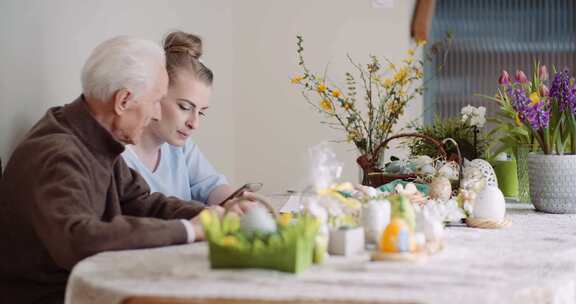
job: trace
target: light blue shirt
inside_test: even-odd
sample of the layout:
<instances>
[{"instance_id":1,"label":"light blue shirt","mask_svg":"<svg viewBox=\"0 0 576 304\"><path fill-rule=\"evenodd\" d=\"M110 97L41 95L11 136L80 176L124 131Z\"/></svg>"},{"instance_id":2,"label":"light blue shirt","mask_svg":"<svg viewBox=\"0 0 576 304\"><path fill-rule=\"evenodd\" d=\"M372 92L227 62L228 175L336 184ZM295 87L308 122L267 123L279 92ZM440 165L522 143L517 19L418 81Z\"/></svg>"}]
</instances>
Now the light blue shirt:
<instances>
[{"instance_id":1,"label":"light blue shirt","mask_svg":"<svg viewBox=\"0 0 576 304\"><path fill-rule=\"evenodd\" d=\"M211 192L218 186L228 184L225 176L219 173L202 154L197 145L189 139L183 147L176 147L165 143L160 148L160 161L155 171L153 172L143 164L131 147L128 145L122 155L128 166L138 172L146 181L150 187L152 192L160 192L169 196L174 196L184 200L194 200L206 203Z\"/></svg>"}]
</instances>

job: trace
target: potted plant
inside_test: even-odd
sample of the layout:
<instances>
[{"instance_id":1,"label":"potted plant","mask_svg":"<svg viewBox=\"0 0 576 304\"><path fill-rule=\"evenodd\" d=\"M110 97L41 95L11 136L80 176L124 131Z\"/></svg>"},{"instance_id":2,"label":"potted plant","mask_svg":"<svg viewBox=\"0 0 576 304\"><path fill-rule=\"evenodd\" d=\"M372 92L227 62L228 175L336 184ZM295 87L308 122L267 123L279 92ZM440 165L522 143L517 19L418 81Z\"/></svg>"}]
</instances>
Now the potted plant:
<instances>
[{"instance_id":1,"label":"potted plant","mask_svg":"<svg viewBox=\"0 0 576 304\"><path fill-rule=\"evenodd\" d=\"M433 123L429 125L419 125L413 124L412 127L417 133L422 134L437 140L441 141L447 138L453 138L457 143L462 157L471 160L484 156L488 145L487 137L480 130L483 128L486 121L485 116L486 111L485 107L476 107L469 105L461 109L461 116L447 119L443 119L435 117ZM421 155L427 155L434 159L441 156L438 149L422 138L414 138L409 143L410 156L415 157ZM445 149L448 156L454 158L457 154L457 150L455 145L446 145Z\"/></svg>"},{"instance_id":2,"label":"potted plant","mask_svg":"<svg viewBox=\"0 0 576 304\"><path fill-rule=\"evenodd\" d=\"M303 38L298 35L298 63L303 72L292 78L291 82L299 86L305 98L309 104L326 118L322 123L330 127L344 131L346 135L345 141L353 143L360 155L358 162L364 170L364 180L369 169L373 167L382 167L381 156L379 146L393 134L395 125L403 114L408 103L422 93L424 89L423 72L423 60L419 60L415 55L427 42L423 41L417 42L417 48L408 50L407 56L400 64L396 64L386 58L383 62L375 56L370 56L370 63L364 65L356 63L348 56L349 61L355 69L355 73L346 72L344 90L334 83L328 83L325 73L321 75L310 70L305 64L303 54ZM452 41L449 33L445 40L434 44L429 50L434 53L449 49L442 46L446 43Z\"/></svg>"},{"instance_id":3,"label":"potted plant","mask_svg":"<svg viewBox=\"0 0 576 304\"><path fill-rule=\"evenodd\" d=\"M510 132L522 136L535 150L528 155L528 168L531 200L537 210L552 213L576 213L576 87L574 83L574 79L567 69L557 72L548 88L548 72L546 66L536 64L531 81L522 71L517 71L515 79L511 81L504 70L501 77L501 88L496 98L502 105L509 105L508 115L514 115L515 124L519 127Z\"/></svg>"}]
</instances>

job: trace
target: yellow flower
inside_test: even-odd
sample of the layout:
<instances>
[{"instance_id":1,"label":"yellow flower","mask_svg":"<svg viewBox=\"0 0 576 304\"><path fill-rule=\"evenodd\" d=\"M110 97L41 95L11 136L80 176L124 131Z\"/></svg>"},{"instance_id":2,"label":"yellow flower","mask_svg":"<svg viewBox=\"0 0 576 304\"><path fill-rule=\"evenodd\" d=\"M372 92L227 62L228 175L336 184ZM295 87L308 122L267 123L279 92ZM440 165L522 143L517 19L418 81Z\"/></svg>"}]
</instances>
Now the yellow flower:
<instances>
[{"instance_id":1,"label":"yellow flower","mask_svg":"<svg viewBox=\"0 0 576 304\"><path fill-rule=\"evenodd\" d=\"M347 138L349 142L352 142L356 140L359 136L359 134L354 130L353 130L349 132Z\"/></svg>"},{"instance_id":2,"label":"yellow flower","mask_svg":"<svg viewBox=\"0 0 576 304\"><path fill-rule=\"evenodd\" d=\"M327 87L324 83L320 83L317 88L317 90L319 93L323 93L326 92L327 88Z\"/></svg>"},{"instance_id":3,"label":"yellow flower","mask_svg":"<svg viewBox=\"0 0 576 304\"><path fill-rule=\"evenodd\" d=\"M427 41L425 40L421 40L417 41L417 46L420 47L421 47L427 44Z\"/></svg>"},{"instance_id":4,"label":"yellow flower","mask_svg":"<svg viewBox=\"0 0 576 304\"><path fill-rule=\"evenodd\" d=\"M531 101L531 105L535 105L539 103L541 101L540 99L540 95L539 97L538 92L534 92L530 94L529 98L532 102Z\"/></svg>"},{"instance_id":5,"label":"yellow flower","mask_svg":"<svg viewBox=\"0 0 576 304\"><path fill-rule=\"evenodd\" d=\"M515 122L517 126L522 127L522 123L520 119L519 114L517 114L515 118Z\"/></svg>"},{"instance_id":6,"label":"yellow flower","mask_svg":"<svg viewBox=\"0 0 576 304\"><path fill-rule=\"evenodd\" d=\"M387 78L382 81L382 84L385 88L389 88L393 85L393 81L391 79Z\"/></svg>"},{"instance_id":7,"label":"yellow flower","mask_svg":"<svg viewBox=\"0 0 576 304\"><path fill-rule=\"evenodd\" d=\"M423 73L422 69L418 68L416 68L415 71L415 77L420 78L424 77L423 76Z\"/></svg>"},{"instance_id":8,"label":"yellow flower","mask_svg":"<svg viewBox=\"0 0 576 304\"><path fill-rule=\"evenodd\" d=\"M415 53L414 49L409 49L408 52L409 56L413 56Z\"/></svg>"},{"instance_id":9,"label":"yellow flower","mask_svg":"<svg viewBox=\"0 0 576 304\"><path fill-rule=\"evenodd\" d=\"M388 104L388 112L391 114L395 114L399 113L402 109L401 108L401 104L398 102L392 102Z\"/></svg>"},{"instance_id":10,"label":"yellow flower","mask_svg":"<svg viewBox=\"0 0 576 304\"><path fill-rule=\"evenodd\" d=\"M211 211L207 209L205 209L205 210L201 212L200 217L201 221L204 226L210 225L212 223L213 219L213 215Z\"/></svg>"},{"instance_id":11,"label":"yellow flower","mask_svg":"<svg viewBox=\"0 0 576 304\"><path fill-rule=\"evenodd\" d=\"M405 83L406 79L408 75L408 72L406 67L402 67L394 76L394 80L397 82L401 83Z\"/></svg>"},{"instance_id":12,"label":"yellow flower","mask_svg":"<svg viewBox=\"0 0 576 304\"><path fill-rule=\"evenodd\" d=\"M339 98L341 96L341 92L337 89L334 89L332 92L332 96L336 97L334 98Z\"/></svg>"},{"instance_id":13,"label":"yellow flower","mask_svg":"<svg viewBox=\"0 0 576 304\"><path fill-rule=\"evenodd\" d=\"M325 111L329 113L334 113L334 108L332 102L328 99L323 99L320 103L320 107Z\"/></svg>"},{"instance_id":14,"label":"yellow flower","mask_svg":"<svg viewBox=\"0 0 576 304\"><path fill-rule=\"evenodd\" d=\"M395 70L396 68L396 66L392 63L389 64L389 69Z\"/></svg>"},{"instance_id":15,"label":"yellow flower","mask_svg":"<svg viewBox=\"0 0 576 304\"><path fill-rule=\"evenodd\" d=\"M346 101L344 102L343 102L342 106L345 110L349 110L352 109L352 104L350 102Z\"/></svg>"},{"instance_id":16,"label":"yellow flower","mask_svg":"<svg viewBox=\"0 0 576 304\"><path fill-rule=\"evenodd\" d=\"M385 131L389 129L390 123L386 121L382 123L381 128L382 131Z\"/></svg>"},{"instance_id":17,"label":"yellow flower","mask_svg":"<svg viewBox=\"0 0 576 304\"><path fill-rule=\"evenodd\" d=\"M278 222L283 226L287 226L291 221L293 217L292 213L281 213L278 219Z\"/></svg>"},{"instance_id":18,"label":"yellow flower","mask_svg":"<svg viewBox=\"0 0 576 304\"><path fill-rule=\"evenodd\" d=\"M234 236L230 235L225 237L222 239L222 245L225 246L234 246L238 244L238 239Z\"/></svg>"},{"instance_id":19,"label":"yellow flower","mask_svg":"<svg viewBox=\"0 0 576 304\"><path fill-rule=\"evenodd\" d=\"M414 59L413 57L409 57L405 59L404 62L408 64L412 64L412 63Z\"/></svg>"},{"instance_id":20,"label":"yellow flower","mask_svg":"<svg viewBox=\"0 0 576 304\"><path fill-rule=\"evenodd\" d=\"M406 92L403 90L401 90L398 92L398 96L401 97L405 97L406 96Z\"/></svg>"},{"instance_id":21,"label":"yellow flower","mask_svg":"<svg viewBox=\"0 0 576 304\"><path fill-rule=\"evenodd\" d=\"M291 79L291 83L294 84L298 84L305 78L302 76L297 75L299 76L295 76Z\"/></svg>"}]
</instances>

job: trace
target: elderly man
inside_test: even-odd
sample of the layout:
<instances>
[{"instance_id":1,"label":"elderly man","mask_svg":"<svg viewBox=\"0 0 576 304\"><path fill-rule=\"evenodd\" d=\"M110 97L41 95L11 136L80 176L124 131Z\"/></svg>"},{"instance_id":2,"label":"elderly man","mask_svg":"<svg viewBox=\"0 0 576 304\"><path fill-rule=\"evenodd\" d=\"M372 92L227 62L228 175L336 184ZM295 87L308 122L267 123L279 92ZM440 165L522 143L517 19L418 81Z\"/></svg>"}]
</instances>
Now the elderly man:
<instances>
[{"instance_id":1,"label":"elderly man","mask_svg":"<svg viewBox=\"0 0 576 304\"><path fill-rule=\"evenodd\" d=\"M124 145L138 142L141 133L150 120L160 118L160 102L166 92L168 79L164 64L164 51L153 42L129 37L117 37L103 43L95 49L85 64L82 73L83 95L71 103L61 107L51 108L30 131L14 152L5 169L5 174L0 182L0 226L2 246L0 264L0 303L62 303L66 281L73 266L83 258L103 251L144 248L185 243L203 238L203 231L194 217L204 208L199 202L185 202L156 193L150 194L148 186L138 174L128 168L120 155L124 150Z\"/></svg>"}]
</instances>

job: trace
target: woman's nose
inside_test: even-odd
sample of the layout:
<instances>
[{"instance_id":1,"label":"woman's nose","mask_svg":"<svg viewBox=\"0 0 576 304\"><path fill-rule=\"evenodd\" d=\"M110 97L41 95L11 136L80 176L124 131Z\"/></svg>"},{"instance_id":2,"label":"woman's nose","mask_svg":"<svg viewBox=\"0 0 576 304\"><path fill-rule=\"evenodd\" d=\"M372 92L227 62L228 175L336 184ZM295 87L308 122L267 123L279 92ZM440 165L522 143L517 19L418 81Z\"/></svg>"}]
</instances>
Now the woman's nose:
<instances>
[{"instance_id":1,"label":"woman's nose","mask_svg":"<svg viewBox=\"0 0 576 304\"><path fill-rule=\"evenodd\" d=\"M186 122L186 125L188 128L193 130L198 128L199 124L198 113L193 113Z\"/></svg>"}]
</instances>

